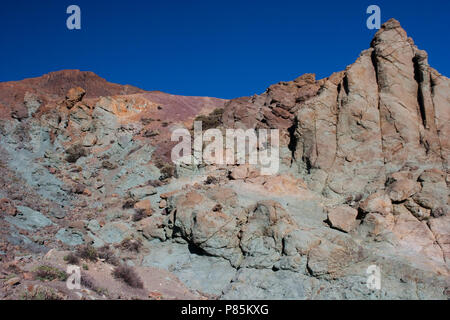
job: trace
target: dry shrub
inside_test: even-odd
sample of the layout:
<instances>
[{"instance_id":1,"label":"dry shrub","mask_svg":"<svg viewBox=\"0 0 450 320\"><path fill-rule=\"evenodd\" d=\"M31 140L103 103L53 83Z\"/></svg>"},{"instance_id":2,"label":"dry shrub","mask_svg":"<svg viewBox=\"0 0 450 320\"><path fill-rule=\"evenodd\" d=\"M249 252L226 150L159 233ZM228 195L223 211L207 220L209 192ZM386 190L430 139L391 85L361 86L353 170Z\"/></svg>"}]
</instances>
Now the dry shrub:
<instances>
[{"instance_id":1,"label":"dry shrub","mask_svg":"<svg viewBox=\"0 0 450 320\"><path fill-rule=\"evenodd\" d=\"M142 241L139 239L125 239L121 242L120 246L122 249L127 250L133 252L139 252L142 246Z\"/></svg>"},{"instance_id":2,"label":"dry shrub","mask_svg":"<svg viewBox=\"0 0 450 320\"><path fill-rule=\"evenodd\" d=\"M128 209L133 208L137 201L131 198L127 198L124 203L122 207L124 209Z\"/></svg>"},{"instance_id":3,"label":"dry shrub","mask_svg":"<svg viewBox=\"0 0 450 320\"><path fill-rule=\"evenodd\" d=\"M160 170L161 173L160 180L164 180L175 176L175 166L171 163L166 163Z\"/></svg>"},{"instance_id":4,"label":"dry shrub","mask_svg":"<svg viewBox=\"0 0 450 320\"><path fill-rule=\"evenodd\" d=\"M121 280L125 283L131 287L136 288L140 288L141 290L144 286L142 281L137 274L133 268L125 265L120 265L113 270L113 274L114 278Z\"/></svg>"},{"instance_id":5,"label":"dry shrub","mask_svg":"<svg viewBox=\"0 0 450 320\"><path fill-rule=\"evenodd\" d=\"M214 185L219 183L219 179L216 177L212 176L208 176L206 180L205 179L205 184L207 185L214 184Z\"/></svg>"},{"instance_id":6,"label":"dry shrub","mask_svg":"<svg viewBox=\"0 0 450 320\"><path fill-rule=\"evenodd\" d=\"M97 251L93 246L89 245L85 245L78 248L76 254L79 257L86 260L94 262L97 261L98 255Z\"/></svg>"},{"instance_id":7,"label":"dry shrub","mask_svg":"<svg viewBox=\"0 0 450 320\"><path fill-rule=\"evenodd\" d=\"M101 259L103 259L108 263L115 266L119 265L119 260L115 255L108 245L106 245L98 249L98 257Z\"/></svg>"},{"instance_id":8,"label":"dry shrub","mask_svg":"<svg viewBox=\"0 0 450 320\"><path fill-rule=\"evenodd\" d=\"M201 121L202 123L202 130L207 130L213 128L217 128L221 125L221 121L224 110L223 108L217 108L212 112L208 115L200 115L195 118L195 121Z\"/></svg>"},{"instance_id":9,"label":"dry shrub","mask_svg":"<svg viewBox=\"0 0 450 320\"><path fill-rule=\"evenodd\" d=\"M83 287L93 291L100 295L105 294L107 290L100 287L99 287L97 283L92 277L85 273L82 273L81 276L80 283Z\"/></svg>"},{"instance_id":10,"label":"dry shrub","mask_svg":"<svg viewBox=\"0 0 450 320\"><path fill-rule=\"evenodd\" d=\"M135 222L139 221L143 219L147 216L145 212L145 209L136 209L136 211L133 216L132 219Z\"/></svg>"},{"instance_id":11,"label":"dry shrub","mask_svg":"<svg viewBox=\"0 0 450 320\"><path fill-rule=\"evenodd\" d=\"M109 170L113 170L117 168L118 166L107 160L106 160L102 162L102 167L105 169Z\"/></svg>"},{"instance_id":12,"label":"dry shrub","mask_svg":"<svg viewBox=\"0 0 450 320\"><path fill-rule=\"evenodd\" d=\"M162 159L159 155L154 160L154 165L159 169L161 174L159 178L159 180L163 180L176 176L176 173L175 166L170 160L166 160Z\"/></svg>"},{"instance_id":13,"label":"dry shrub","mask_svg":"<svg viewBox=\"0 0 450 320\"><path fill-rule=\"evenodd\" d=\"M67 280L67 276L66 272L54 267L46 265L42 265L37 268L34 273L36 278L42 281L49 281L58 280L63 281Z\"/></svg>"},{"instance_id":14,"label":"dry shrub","mask_svg":"<svg viewBox=\"0 0 450 320\"><path fill-rule=\"evenodd\" d=\"M80 144L75 144L70 147L65 151L67 155L65 160L71 163L75 163L78 159L82 157L87 156L88 153L86 149Z\"/></svg>"},{"instance_id":15,"label":"dry shrub","mask_svg":"<svg viewBox=\"0 0 450 320\"><path fill-rule=\"evenodd\" d=\"M38 285L36 285L24 292L21 297L24 300L64 300L64 295L58 291L55 290L55 289Z\"/></svg>"},{"instance_id":16,"label":"dry shrub","mask_svg":"<svg viewBox=\"0 0 450 320\"><path fill-rule=\"evenodd\" d=\"M74 265L78 265L79 263L79 257L73 253L69 253L68 255L64 257L64 260L69 264Z\"/></svg>"}]
</instances>

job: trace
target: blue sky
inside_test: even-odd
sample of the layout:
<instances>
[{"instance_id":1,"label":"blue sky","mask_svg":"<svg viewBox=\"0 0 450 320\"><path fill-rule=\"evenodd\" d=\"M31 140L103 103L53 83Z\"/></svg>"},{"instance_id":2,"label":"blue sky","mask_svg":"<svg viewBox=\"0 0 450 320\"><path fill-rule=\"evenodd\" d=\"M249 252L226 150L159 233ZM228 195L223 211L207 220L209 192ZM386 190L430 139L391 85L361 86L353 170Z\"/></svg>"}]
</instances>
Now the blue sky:
<instances>
[{"instance_id":1,"label":"blue sky","mask_svg":"<svg viewBox=\"0 0 450 320\"><path fill-rule=\"evenodd\" d=\"M444 75L450 76L449 42L450 0L404 1L292 1L238 0L216 1L166 0L162 1L148 0L107 1L103 0L46 0L34 1L13 0L0 3L0 81L19 80L62 69L76 69L92 71L112 82L135 85L146 90L159 90L174 94L208 96L231 98L262 93L269 84L291 80L304 73L312 72L321 78L343 69L354 61L362 50L368 48L375 31L366 29L366 8L373 3L380 7L382 23L392 17L398 19L419 47L429 52L429 63ZM81 30L73 31L66 29L66 9L71 3L81 7Z\"/></svg>"}]
</instances>

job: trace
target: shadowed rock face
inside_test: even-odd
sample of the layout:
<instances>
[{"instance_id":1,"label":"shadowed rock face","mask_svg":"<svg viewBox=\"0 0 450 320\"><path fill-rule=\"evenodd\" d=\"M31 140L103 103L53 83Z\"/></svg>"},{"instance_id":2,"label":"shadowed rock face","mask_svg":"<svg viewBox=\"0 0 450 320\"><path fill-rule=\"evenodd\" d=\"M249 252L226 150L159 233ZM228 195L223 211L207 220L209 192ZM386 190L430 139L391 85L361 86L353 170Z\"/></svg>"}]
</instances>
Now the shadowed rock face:
<instances>
[{"instance_id":1,"label":"shadowed rock face","mask_svg":"<svg viewBox=\"0 0 450 320\"><path fill-rule=\"evenodd\" d=\"M0 83L0 276L15 272L14 285L6 284L0 291L0 298L18 298L33 280L28 271L43 263L65 269L64 255L88 243L104 254L99 261L80 260L90 266L88 276L105 285L109 292L105 297L95 291L81 294L83 298L124 298L324 299L447 299L449 292L450 241L449 180L450 80L428 66L426 53L418 49L396 20L390 19L377 33L368 50L363 51L355 63L325 79L316 80L314 74L305 74L292 81L272 85L263 94L230 100L202 97L185 97L110 83L90 72L67 70L21 81ZM176 142L170 141L172 130L183 126L189 129L197 116L220 128L271 128L280 130L280 172L275 176L261 176L258 169L249 165L174 165L170 160L170 151ZM145 288L136 291L120 283L110 273L111 265L118 262L133 265ZM373 291L366 286L367 268L372 265L382 268L382 289ZM13 260L20 253L34 253L33 258ZM73 299L81 298L63 290L57 294ZM51 290L61 290L54 281Z\"/></svg>"}]
</instances>

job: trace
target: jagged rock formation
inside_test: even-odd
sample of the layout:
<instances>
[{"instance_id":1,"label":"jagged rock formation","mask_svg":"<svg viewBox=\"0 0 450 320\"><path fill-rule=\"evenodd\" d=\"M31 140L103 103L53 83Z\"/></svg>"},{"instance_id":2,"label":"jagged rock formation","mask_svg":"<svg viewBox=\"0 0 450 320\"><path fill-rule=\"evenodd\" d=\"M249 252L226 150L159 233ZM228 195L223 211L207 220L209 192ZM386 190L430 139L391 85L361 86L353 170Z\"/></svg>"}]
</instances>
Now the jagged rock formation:
<instances>
[{"instance_id":1,"label":"jagged rock formation","mask_svg":"<svg viewBox=\"0 0 450 320\"><path fill-rule=\"evenodd\" d=\"M292 159L310 182L311 187L318 192L345 197L361 192L366 195L383 188L390 175L405 168L437 168L446 172L448 165L448 150L447 141L450 116L448 108L449 96L449 81L428 65L426 52L418 49L397 21L392 19L383 25L373 40L371 48L361 53L357 61L344 71L336 73L328 78L316 81L313 75L304 75L293 81L271 86L264 94L250 98L240 98L228 102L223 118L224 125L244 128L261 127L278 128L284 131L285 145L293 151Z\"/></svg>"},{"instance_id":2,"label":"jagged rock formation","mask_svg":"<svg viewBox=\"0 0 450 320\"><path fill-rule=\"evenodd\" d=\"M109 83L93 74L76 71L57 72L38 78L0 84L0 259L4 262L0 268L7 278L11 268L16 268L14 281L6 281L0 297L15 297L33 280L29 272L39 263L50 263L61 268L65 267L64 255L86 244L102 249L106 245L112 253L96 262L82 261L90 265L89 277L97 277L108 286L109 295L88 291L78 292L82 297L99 298L131 297L172 298L328 299L333 298L383 299L402 298L448 299L449 290L450 245L449 180L450 80L428 66L426 53L417 48L397 21L393 19L385 23L375 36L368 50L363 51L355 63L325 79L318 80L311 74L270 86L263 94L226 101L221 99L177 96ZM170 139L171 131L183 125L190 129L196 116L222 128L280 128L280 171L278 175L260 176L258 169L248 165L231 166L221 165L175 166L167 160L174 143ZM111 275L102 274L111 262L111 254L120 262L134 266L143 279L144 291L132 291L127 287L119 287ZM382 269L382 286L379 291L366 287L367 267L375 264ZM153 288L163 275L171 277L164 287ZM20 252L31 252L31 258L18 258L10 265ZM61 292L69 298L78 298L73 292Z\"/></svg>"}]
</instances>

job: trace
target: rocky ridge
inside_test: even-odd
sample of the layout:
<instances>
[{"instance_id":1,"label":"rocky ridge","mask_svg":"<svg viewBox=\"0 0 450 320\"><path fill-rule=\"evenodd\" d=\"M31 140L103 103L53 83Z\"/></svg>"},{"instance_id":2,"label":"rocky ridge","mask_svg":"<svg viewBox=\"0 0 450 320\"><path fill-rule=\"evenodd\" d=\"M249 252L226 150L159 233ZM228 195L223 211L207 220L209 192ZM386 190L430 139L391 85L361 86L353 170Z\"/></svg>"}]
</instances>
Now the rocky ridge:
<instances>
[{"instance_id":1,"label":"rocky ridge","mask_svg":"<svg viewBox=\"0 0 450 320\"><path fill-rule=\"evenodd\" d=\"M263 94L228 101L214 98L182 97L111 84L91 73L64 71L29 80L0 84L0 246L2 298L14 298L23 293L27 286L49 286L63 298L104 299L110 298L273 299L448 299L450 250L449 181L448 163L449 157L450 81L428 65L426 52L418 49L396 20L390 19L376 34L368 50L363 51L355 63L325 79L317 80L312 73L270 86ZM261 176L257 168L247 165L228 166L224 165L175 166L167 159L173 144L170 140L171 131L182 126L191 128L195 118L220 128L280 128L280 173L273 176ZM63 269L67 264L62 257L87 245L100 251L107 247L120 263L133 267L143 280L144 288L140 291L119 283L111 274L111 260L99 257L89 262L82 258L80 264L88 264L88 275L105 283L106 291L83 289L76 294L65 289L56 281L42 284L33 276L36 266L47 264ZM373 291L366 286L367 268L373 264L381 268L382 289Z\"/></svg>"}]
</instances>

